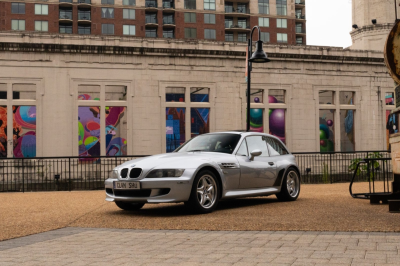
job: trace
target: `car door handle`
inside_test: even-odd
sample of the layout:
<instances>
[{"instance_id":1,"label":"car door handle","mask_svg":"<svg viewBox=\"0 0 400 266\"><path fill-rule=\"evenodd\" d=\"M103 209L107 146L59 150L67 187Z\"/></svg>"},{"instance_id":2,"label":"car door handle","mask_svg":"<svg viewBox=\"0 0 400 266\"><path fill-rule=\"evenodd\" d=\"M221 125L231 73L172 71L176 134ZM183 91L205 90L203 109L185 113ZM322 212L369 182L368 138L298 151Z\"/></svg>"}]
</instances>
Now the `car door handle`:
<instances>
[{"instance_id":1,"label":"car door handle","mask_svg":"<svg viewBox=\"0 0 400 266\"><path fill-rule=\"evenodd\" d=\"M274 162L268 162L268 164L272 166L273 164L274 166Z\"/></svg>"}]
</instances>

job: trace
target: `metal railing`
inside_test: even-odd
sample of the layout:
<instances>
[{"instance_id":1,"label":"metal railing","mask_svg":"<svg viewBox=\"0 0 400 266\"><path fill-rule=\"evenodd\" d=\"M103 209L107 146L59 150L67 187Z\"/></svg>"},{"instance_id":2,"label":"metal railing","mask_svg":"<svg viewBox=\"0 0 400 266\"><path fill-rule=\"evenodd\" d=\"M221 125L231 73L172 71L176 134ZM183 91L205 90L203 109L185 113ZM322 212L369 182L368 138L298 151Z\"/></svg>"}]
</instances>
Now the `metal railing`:
<instances>
[{"instance_id":1,"label":"metal railing","mask_svg":"<svg viewBox=\"0 0 400 266\"><path fill-rule=\"evenodd\" d=\"M78 0L77 2L80 4L91 4L91 0Z\"/></svg>"},{"instance_id":2,"label":"metal railing","mask_svg":"<svg viewBox=\"0 0 400 266\"><path fill-rule=\"evenodd\" d=\"M390 151L357 151L355 152L339 152L319 153L315 152L303 153L292 153L296 158L297 163L299 167L302 180L303 183L326 183L351 182L357 163L366 158L390 158L391 154ZM367 177L364 176L364 171L355 178L355 181L368 181ZM387 168L387 174L392 174L392 167L391 162L388 162L389 166ZM378 170L382 171L383 167Z\"/></svg>"},{"instance_id":3,"label":"metal railing","mask_svg":"<svg viewBox=\"0 0 400 266\"><path fill-rule=\"evenodd\" d=\"M59 0L59 3L73 3L73 0Z\"/></svg>"},{"instance_id":4,"label":"metal railing","mask_svg":"<svg viewBox=\"0 0 400 266\"><path fill-rule=\"evenodd\" d=\"M59 14L59 19L65 19L72 20L72 11L68 12L69 11L60 11Z\"/></svg>"},{"instance_id":5,"label":"metal railing","mask_svg":"<svg viewBox=\"0 0 400 266\"><path fill-rule=\"evenodd\" d=\"M145 1L145 7L147 8L151 8L149 7L153 8L157 8L158 7L157 5L157 1Z\"/></svg>"},{"instance_id":6,"label":"metal railing","mask_svg":"<svg viewBox=\"0 0 400 266\"><path fill-rule=\"evenodd\" d=\"M305 34L305 32L306 34L305 29L296 28L295 32L297 33L301 33Z\"/></svg>"},{"instance_id":7,"label":"metal railing","mask_svg":"<svg viewBox=\"0 0 400 266\"><path fill-rule=\"evenodd\" d=\"M175 23L173 18L163 18L163 24L166 25L174 25Z\"/></svg>"},{"instance_id":8,"label":"metal railing","mask_svg":"<svg viewBox=\"0 0 400 266\"><path fill-rule=\"evenodd\" d=\"M295 2L296 5L305 5L305 1L297 0Z\"/></svg>"},{"instance_id":9,"label":"metal railing","mask_svg":"<svg viewBox=\"0 0 400 266\"><path fill-rule=\"evenodd\" d=\"M296 15L296 19L305 19L305 15L297 14Z\"/></svg>"},{"instance_id":10,"label":"metal railing","mask_svg":"<svg viewBox=\"0 0 400 266\"><path fill-rule=\"evenodd\" d=\"M157 18L153 17L146 17L145 19L145 23L148 24L157 24L158 22Z\"/></svg>"},{"instance_id":11,"label":"metal railing","mask_svg":"<svg viewBox=\"0 0 400 266\"><path fill-rule=\"evenodd\" d=\"M174 9L175 7L174 8L174 3L172 2L164 2L163 0L162 6L163 8L170 9Z\"/></svg>"},{"instance_id":12,"label":"metal railing","mask_svg":"<svg viewBox=\"0 0 400 266\"><path fill-rule=\"evenodd\" d=\"M104 182L108 177L111 170L115 167L125 162L136 158L145 156L138 155L136 156L126 156L110 157L106 156L96 157L47 157L25 158L0 158L0 192L9 192L14 191L25 192L29 191L80 190L104 189Z\"/></svg>"},{"instance_id":13,"label":"metal railing","mask_svg":"<svg viewBox=\"0 0 400 266\"><path fill-rule=\"evenodd\" d=\"M128 156L108 157L109 156L92 157L44 157L22 158L0 158L0 192L18 191L23 192L27 191L82 190L103 189L105 179L107 179L111 170L115 167L127 161L137 158L147 156L145 155L132 155ZM322 153L312 152L302 153L298 152L293 154L296 158L297 163L300 171L302 183L325 183L350 182L355 171L358 171L353 181L360 182L366 182L370 180L370 172L364 168L356 169L359 162L376 158L377 164L374 164L374 180L380 180L384 177L389 177L389 180L393 179L391 160L386 159L383 166L383 158L390 158L390 151L361 151L359 152L340 152Z\"/></svg>"},{"instance_id":14,"label":"metal railing","mask_svg":"<svg viewBox=\"0 0 400 266\"><path fill-rule=\"evenodd\" d=\"M91 16L90 12L78 12L78 20L91 20Z\"/></svg>"}]
</instances>

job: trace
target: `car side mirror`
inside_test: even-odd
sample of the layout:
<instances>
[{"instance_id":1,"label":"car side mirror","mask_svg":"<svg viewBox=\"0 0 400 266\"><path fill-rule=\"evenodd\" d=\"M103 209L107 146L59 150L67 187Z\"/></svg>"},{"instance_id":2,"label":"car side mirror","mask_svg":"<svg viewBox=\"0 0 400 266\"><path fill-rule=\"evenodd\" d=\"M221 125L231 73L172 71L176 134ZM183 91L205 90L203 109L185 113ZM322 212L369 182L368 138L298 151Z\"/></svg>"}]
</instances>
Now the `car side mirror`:
<instances>
[{"instance_id":1,"label":"car side mirror","mask_svg":"<svg viewBox=\"0 0 400 266\"><path fill-rule=\"evenodd\" d=\"M253 159L254 161L254 157L259 156L262 154L262 151L257 149L255 150L254 150L249 154L251 155L249 159L252 161Z\"/></svg>"}]
</instances>

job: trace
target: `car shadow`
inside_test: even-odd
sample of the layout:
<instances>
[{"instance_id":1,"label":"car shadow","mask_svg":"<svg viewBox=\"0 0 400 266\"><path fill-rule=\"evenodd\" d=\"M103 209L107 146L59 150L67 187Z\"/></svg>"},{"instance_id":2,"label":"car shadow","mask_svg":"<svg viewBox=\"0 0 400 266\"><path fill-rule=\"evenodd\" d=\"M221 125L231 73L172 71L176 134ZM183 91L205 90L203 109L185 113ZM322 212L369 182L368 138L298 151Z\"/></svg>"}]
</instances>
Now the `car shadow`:
<instances>
[{"instance_id":1,"label":"car shadow","mask_svg":"<svg viewBox=\"0 0 400 266\"><path fill-rule=\"evenodd\" d=\"M110 214L120 216L129 216L134 215L148 217L176 217L183 216L202 215L194 213L191 209L181 202L176 204L160 205L156 204L151 206L151 208L145 208L135 211L128 211L118 210L109 212ZM218 204L217 209L212 213L217 213L224 210L245 208L260 205L267 205L276 203L280 202L276 198L270 197L257 197L253 198L244 198L225 200L221 200Z\"/></svg>"}]
</instances>

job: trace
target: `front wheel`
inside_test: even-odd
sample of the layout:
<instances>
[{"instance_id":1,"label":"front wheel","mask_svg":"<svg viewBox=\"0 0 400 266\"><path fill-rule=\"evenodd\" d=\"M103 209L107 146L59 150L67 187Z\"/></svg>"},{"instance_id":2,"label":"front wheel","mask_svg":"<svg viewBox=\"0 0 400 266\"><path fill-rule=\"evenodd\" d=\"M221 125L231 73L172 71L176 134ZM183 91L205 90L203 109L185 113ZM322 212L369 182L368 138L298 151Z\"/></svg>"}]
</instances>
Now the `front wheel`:
<instances>
[{"instance_id":1,"label":"front wheel","mask_svg":"<svg viewBox=\"0 0 400 266\"><path fill-rule=\"evenodd\" d=\"M119 201L115 201L115 204L121 209L127 211L132 211L141 209L145 204L146 203L137 203L127 202Z\"/></svg>"},{"instance_id":2,"label":"front wheel","mask_svg":"<svg viewBox=\"0 0 400 266\"><path fill-rule=\"evenodd\" d=\"M213 172L206 170L199 172L194 180L189 200L187 204L194 212L199 213L209 213L213 211L216 207L218 203L219 195L219 188L217 180L215 175Z\"/></svg>"},{"instance_id":3,"label":"front wheel","mask_svg":"<svg viewBox=\"0 0 400 266\"><path fill-rule=\"evenodd\" d=\"M298 172L293 168L292 167L287 170L287 171L283 180L281 190L276 196L280 201L294 201L298 198L300 191L300 180Z\"/></svg>"}]
</instances>

